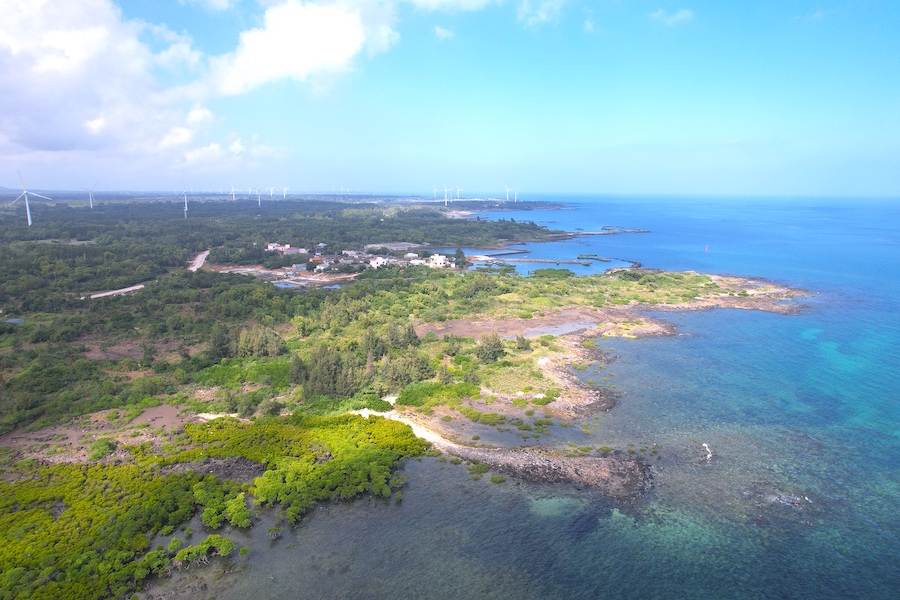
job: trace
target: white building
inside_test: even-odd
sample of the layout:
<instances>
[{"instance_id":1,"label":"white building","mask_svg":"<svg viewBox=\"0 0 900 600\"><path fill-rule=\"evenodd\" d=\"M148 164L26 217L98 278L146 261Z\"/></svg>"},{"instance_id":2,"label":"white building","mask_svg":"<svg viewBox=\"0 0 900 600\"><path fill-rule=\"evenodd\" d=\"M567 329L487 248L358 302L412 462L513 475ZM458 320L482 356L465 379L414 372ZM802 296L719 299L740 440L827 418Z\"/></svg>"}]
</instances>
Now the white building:
<instances>
[{"instance_id":1,"label":"white building","mask_svg":"<svg viewBox=\"0 0 900 600\"><path fill-rule=\"evenodd\" d=\"M432 268L445 268L449 267L449 263L446 256L441 254L432 254L427 260L427 265Z\"/></svg>"}]
</instances>

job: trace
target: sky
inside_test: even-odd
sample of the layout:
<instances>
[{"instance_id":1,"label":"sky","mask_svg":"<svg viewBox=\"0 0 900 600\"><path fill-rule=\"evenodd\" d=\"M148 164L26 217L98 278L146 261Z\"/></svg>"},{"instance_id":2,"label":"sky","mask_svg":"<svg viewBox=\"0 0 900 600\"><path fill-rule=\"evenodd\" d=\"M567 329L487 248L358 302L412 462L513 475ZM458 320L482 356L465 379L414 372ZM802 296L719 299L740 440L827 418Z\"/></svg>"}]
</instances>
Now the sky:
<instances>
[{"instance_id":1,"label":"sky","mask_svg":"<svg viewBox=\"0 0 900 600\"><path fill-rule=\"evenodd\" d=\"M290 187L289 192L353 191L444 196L444 188L460 188L463 197L505 197L506 187L517 188L520 200L550 193L608 194L900 196L900 3L895 0L594 0L78 0L4 0L0 28L0 186L20 188L17 170L30 189L161 190L240 190Z\"/></svg>"}]
</instances>

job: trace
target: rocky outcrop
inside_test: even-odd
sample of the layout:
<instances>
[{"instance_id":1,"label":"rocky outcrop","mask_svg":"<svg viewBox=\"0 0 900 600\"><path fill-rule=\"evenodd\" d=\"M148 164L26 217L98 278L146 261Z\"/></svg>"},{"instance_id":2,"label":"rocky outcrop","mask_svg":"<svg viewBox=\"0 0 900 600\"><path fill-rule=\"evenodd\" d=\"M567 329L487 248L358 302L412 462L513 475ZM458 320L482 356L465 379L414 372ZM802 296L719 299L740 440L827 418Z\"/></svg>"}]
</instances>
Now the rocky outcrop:
<instances>
[{"instance_id":1,"label":"rocky outcrop","mask_svg":"<svg viewBox=\"0 0 900 600\"><path fill-rule=\"evenodd\" d=\"M597 456L566 456L552 450L536 448L526 449L491 449L454 445L444 448L450 453L463 459L485 463L495 470L531 482L554 483L567 483L596 490L605 496L621 500L629 500L645 494L652 486L651 468L642 461L614 453Z\"/></svg>"}]
</instances>

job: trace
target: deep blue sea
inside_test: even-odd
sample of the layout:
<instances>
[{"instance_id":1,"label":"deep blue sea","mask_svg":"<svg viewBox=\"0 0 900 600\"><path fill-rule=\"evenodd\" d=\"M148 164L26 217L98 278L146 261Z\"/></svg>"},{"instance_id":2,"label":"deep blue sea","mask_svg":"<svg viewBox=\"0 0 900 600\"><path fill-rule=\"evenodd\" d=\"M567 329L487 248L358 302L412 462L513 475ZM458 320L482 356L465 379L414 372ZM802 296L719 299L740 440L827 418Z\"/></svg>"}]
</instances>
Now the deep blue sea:
<instances>
[{"instance_id":1,"label":"deep blue sea","mask_svg":"<svg viewBox=\"0 0 900 600\"><path fill-rule=\"evenodd\" d=\"M638 261L646 267L759 277L810 291L801 314L788 316L730 309L659 315L678 324L678 336L652 339L598 341L617 358L605 371L587 369L582 378L608 378L623 395L617 407L568 428L554 427L551 441L637 449L658 445L659 454L644 453L654 468L654 490L632 505L616 505L575 488L471 479L464 467L429 459L406 463L409 480L400 503L371 500L332 504L316 509L307 522L275 542L230 531L237 544L253 547L236 573L208 583L216 598L566 598L897 598L900 591L900 201L836 199L740 199L546 197L566 204L563 210L486 213L481 217L529 220L561 230L596 230L605 225L648 229L649 233L582 237L566 242L528 245L535 256L566 260L585 253ZM703 443L714 453L709 462Z\"/></svg>"}]
</instances>

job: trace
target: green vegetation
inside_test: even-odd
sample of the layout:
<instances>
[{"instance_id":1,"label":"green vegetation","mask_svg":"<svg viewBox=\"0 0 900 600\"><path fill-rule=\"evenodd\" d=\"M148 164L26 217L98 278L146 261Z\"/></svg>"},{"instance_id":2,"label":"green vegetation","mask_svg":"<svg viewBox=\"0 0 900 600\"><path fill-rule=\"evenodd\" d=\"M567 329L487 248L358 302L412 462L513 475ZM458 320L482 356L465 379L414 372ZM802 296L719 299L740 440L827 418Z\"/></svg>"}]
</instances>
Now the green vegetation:
<instances>
[{"instance_id":1,"label":"green vegetation","mask_svg":"<svg viewBox=\"0 0 900 600\"><path fill-rule=\"evenodd\" d=\"M471 318L473 312L498 318L515 317L523 306L535 310L572 305L600 306L625 300L652 303L678 301L711 291L709 278L696 274L618 272L612 275L557 279L465 273L420 269L381 269L361 275L355 284L334 290L288 291L251 278L207 272L180 271L151 284L138 295L62 305L57 310L24 313L21 306L14 312L25 317L25 324L7 325L0 340L0 361L4 374L0 386L0 433L26 423L45 424L101 409L123 409L128 413L150 399L171 396L198 386L221 388L212 410L265 415L290 406L297 408L312 397L351 398L369 388L378 396L436 377L443 386L463 382L510 394L528 385L546 396L530 400L537 406L551 402L554 397L533 362L555 349L552 336L531 340L504 341L490 334L479 342L453 336L439 342L433 334L421 340L411 325L455 318Z\"/></svg>"},{"instance_id":2,"label":"green vegetation","mask_svg":"<svg viewBox=\"0 0 900 600\"><path fill-rule=\"evenodd\" d=\"M63 598L118 597L140 586L152 574L160 574L168 568L168 556L165 550L150 551L150 540L166 526L175 526L188 520L195 511L190 487L198 478L192 472L162 477L137 466L60 466L23 470L25 477L13 483L0 481L0 597Z\"/></svg>"},{"instance_id":3,"label":"green vegetation","mask_svg":"<svg viewBox=\"0 0 900 600\"><path fill-rule=\"evenodd\" d=\"M235 527L250 527L252 512L247 503L281 505L289 523L297 523L305 511L317 501L335 498L350 498L369 492L386 498L404 481L393 473L402 458L423 453L426 447L405 425L384 419L349 416L323 418L297 415L289 418L269 418L248 425L229 418L185 427L192 447L167 460L135 452L131 464L83 466L62 465L39 467L30 462L14 469L15 482L0 481L0 598L65 598L120 597L141 587L149 577L189 565L206 563L213 556L230 554L236 547L229 539L213 534L198 544L185 547L177 536L151 550L151 541L158 535L167 535L200 510L205 524L215 529L227 522ZM227 458L242 457L267 465L269 469L249 487L188 470L162 475L173 466L192 464L211 456Z\"/></svg>"},{"instance_id":4,"label":"green vegetation","mask_svg":"<svg viewBox=\"0 0 900 600\"><path fill-rule=\"evenodd\" d=\"M116 447L116 441L106 438L100 438L91 444L90 449L89 460L94 461L104 458L113 452Z\"/></svg>"},{"instance_id":5,"label":"green vegetation","mask_svg":"<svg viewBox=\"0 0 900 600\"><path fill-rule=\"evenodd\" d=\"M430 382L424 382L410 385L403 389L397 400L397 405L421 407L429 403L433 406L439 403L454 403L465 397L473 397L479 395L479 388L475 385L468 383L445 384Z\"/></svg>"},{"instance_id":6,"label":"green vegetation","mask_svg":"<svg viewBox=\"0 0 900 600\"><path fill-rule=\"evenodd\" d=\"M488 245L497 239L540 240L549 232L530 223L450 220L433 208L308 202L275 203L262 212L256 206L196 202L187 221L175 203L100 205L93 211L59 205L42 210L32 229L12 218L0 223L0 433L64 422L102 410L103 434L87 434L89 463L48 465L39 462L63 448L49 443L25 461L12 450L0 448L0 598L126 597L154 576L235 551L233 542L214 533L198 543L188 531L172 536L197 513L208 528L249 527L259 506L278 506L287 524L297 525L316 502L370 495L401 500L396 467L405 457L423 454L427 446L400 422L344 414L357 409L392 410L384 395L399 394L397 404L427 413L442 405L445 422L459 418L489 426L514 425L524 438L548 434L553 423L548 417L527 422L478 408L508 396L532 418L535 406L546 406L562 394L537 368L537 361L561 349L553 335L503 340L494 332L479 339L423 331L443 321L474 318L535 318L567 306L596 307L627 303L662 304L728 292L704 275L629 270L581 278L556 269L539 269L526 279L505 268L491 273L391 267L361 273L354 282L336 289L283 290L253 277L181 269L189 256L209 247L211 262L276 267L304 260L263 252L268 241L311 247L323 242L331 253L395 240L451 247ZM156 425L132 425L143 410L164 404L185 405L195 412L235 413L251 422L226 418L170 431ZM210 460L246 459L263 465L265 473L251 482L224 481L203 467ZM88 293L138 284L147 286L132 296L83 299ZM476 479L489 471L486 464L468 467Z\"/></svg>"}]
</instances>

